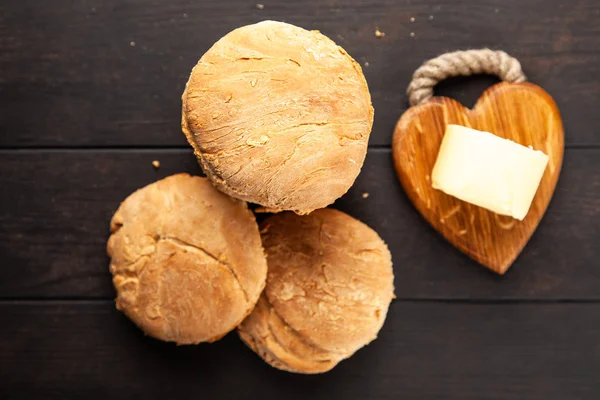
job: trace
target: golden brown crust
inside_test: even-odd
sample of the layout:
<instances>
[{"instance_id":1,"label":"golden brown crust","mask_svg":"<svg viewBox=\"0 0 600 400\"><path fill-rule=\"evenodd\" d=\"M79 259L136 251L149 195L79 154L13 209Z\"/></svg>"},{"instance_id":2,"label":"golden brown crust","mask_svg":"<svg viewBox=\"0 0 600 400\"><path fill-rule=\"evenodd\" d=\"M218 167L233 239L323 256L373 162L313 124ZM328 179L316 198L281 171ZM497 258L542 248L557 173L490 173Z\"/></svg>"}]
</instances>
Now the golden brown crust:
<instances>
[{"instance_id":1,"label":"golden brown crust","mask_svg":"<svg viewBox=\"0 0 600 400\"><path fill-rule=\"evenodd\" d=\"M292 210L303 214L329 205L348 190L353 183L363 164L373 120L373 110L367 84L360 67L344 50L322 34L279 22L266 21L234 30L217 42L200 60L193 70L182 97L182 128L203 169L218 189L232 196L262 205L271 211Z\"/></svg>"},{"instance_id":2,"label":"golden brown crust","mask_svg":"<svg viewBox=\"0 0 600 400\"><path fill-rule=\"evenodd\" d=\"M271 306L263 293L253 311L238 328L238 332L242 340L267 363L276 368L291 372L309 374L326 372L333 368L341 359L346 358L344 354L336 354L320 348L312 343L308 342L305 338L286 324Z\"/></svg>"},{"instance_id":3,"label":"golden brown crust","mask_svg":"<svg viewBox=\"0 0 600 400\"><path fill-rule=\"evenodd\" d=\"M266 263L255 218L244 202L230 198L214 189L207 179L180 173L146 186L129 196L121 205L111 220L111 236L106 247L111 260L110 268L117 293L116 306L150 336L180 344L189 344L216 340L234 328L253 308L265 284Z\"/></svg>"},{"instance_id":4,"label":"golden brown crust","mask_svg":"<svg viewBox=\"0 0 600 400\"><path fill-rule=\"evenodd\" d=\"M242 339L266 361L277 368L294 372L309 373L325 372L374 339L384 322L393 294L393 273L390 253L385 244L374 231L359 221L341 212L331 209L322 209L305 216L288 213L278 214L266 220L260 227L269 267L266 287L256 308L237 329Z\"/></svg>"}]
</instances>

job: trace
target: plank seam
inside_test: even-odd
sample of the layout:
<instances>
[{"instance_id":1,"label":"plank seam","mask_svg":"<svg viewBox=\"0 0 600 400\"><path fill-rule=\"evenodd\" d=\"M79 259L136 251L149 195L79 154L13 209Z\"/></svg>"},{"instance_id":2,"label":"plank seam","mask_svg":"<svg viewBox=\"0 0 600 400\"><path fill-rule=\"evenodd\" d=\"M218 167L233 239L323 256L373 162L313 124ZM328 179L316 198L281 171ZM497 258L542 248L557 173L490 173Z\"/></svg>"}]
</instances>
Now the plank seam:
<instances>
[{"instance_id":1,"label":"plank seam","mask_svg":"<svg viewBox=\"0 0 600 400\"><path fill-rule=\"evenodd\" d=\"M0 154L13 153L33 153L37 152L44 153L59 153L63 152L67 153L80 152L113 152L117 153L124 152L175 152L192 153L193 149L189 146L180 146L96 146L92 147L82 146L72 146L68 147L54 146L28 147L0 147ZM600 143L584 143L582 144L569 144L565 145L565 150L596 150L600 149ZM378 145L375 144L367 146L369 150L378 150L391 151L391 145Z\"/></svg>"}]
</instances>

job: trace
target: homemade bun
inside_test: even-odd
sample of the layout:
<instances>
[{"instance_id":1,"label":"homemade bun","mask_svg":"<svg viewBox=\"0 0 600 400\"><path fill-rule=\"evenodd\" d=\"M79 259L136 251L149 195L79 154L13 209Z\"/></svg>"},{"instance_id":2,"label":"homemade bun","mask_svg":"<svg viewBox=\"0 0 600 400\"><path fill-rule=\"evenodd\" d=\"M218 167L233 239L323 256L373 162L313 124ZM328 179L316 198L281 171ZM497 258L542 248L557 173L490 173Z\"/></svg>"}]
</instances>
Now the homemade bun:
<instances>
[{"instance_id":1,"label":"homemade bun","mask_svg":"<svg viewBox=\"0 0 600 400\"><path fill-rule=\"evenodd\" d=\"M394 292L391 255L387 247L375 231L359 221L339 211L331 209L320 209L305 217L288 212L272 216L261 225L262 240L267 256L268 269L267 284L255 309L238 328L242 340L268 363L279 369L300 373L318 373L327 371L373 340L383 325Z\"/></svg>"},{"instance_id":2,"label":"homemade bun","mask_svg":"<svg viewBox=\"0 0 600 400\"><path fill-rule=\"evenodd\" d=\"M264 206L267 211L291 210L301 214L325 207L347 192L359 173L364 161L373 120L373 110L367 84L360 67L342 48L317 31L309 31L283 22L265 21L234 30L215 43L202 57L193 69L182 97L182 128L204 171L218 189L231 196Z\"/></svg>"},{"instance_id":3,"label":"homemade bun","mask_svg":"<svg viewBox=\"0 0 600 400\"><path fill-rule=\"evenodd\" d=\"M192 344L217 340L238 325L254 306L265 284L267 266L255 217L243 201L230 198L214 189L207 179L178 174L148 185L129 196L121 205L111 220L111 234L107 248L111 261L110 268L117 293L116 306L141 328L145 333L155 338L180 344Z\"/></svg>"}]
</instances>

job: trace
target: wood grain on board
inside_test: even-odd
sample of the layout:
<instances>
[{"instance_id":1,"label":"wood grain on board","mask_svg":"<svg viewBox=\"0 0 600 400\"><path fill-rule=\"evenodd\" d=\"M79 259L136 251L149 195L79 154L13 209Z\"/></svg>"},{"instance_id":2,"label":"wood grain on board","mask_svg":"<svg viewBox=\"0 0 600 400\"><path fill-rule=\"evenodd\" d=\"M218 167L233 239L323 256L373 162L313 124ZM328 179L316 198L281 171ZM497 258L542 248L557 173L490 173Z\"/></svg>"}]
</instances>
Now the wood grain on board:
<instances>
[{"instance_id":1,"label":"wood grain on board","mask_svg":"<svg viewBox=\"0 0 600 400\"><path fill-rule=\"evenodd\" d=\"M600 223L600 149L572 149L566 151L563 172L554 197L541 224L522 254L504 277L497 277L457 251L429 226L409 202L397 179L389 149L371 149L356 184L334 206L365 222L378 232L388 244L393 256L398 298L407 299L600 299L600 270L597 265L600 255ZM0 298L61 298L110 298L114 297L105 252L109 220L121 201L135 190L156 180L178 172L201 173L190 150L148 150L106 151L102 150L42 151L23 150L17 152L5 151L0 154L0 230L0 252L3 256L0 271ZM160 160L160 170L152 166L153 160Z\"/></svg>"},{"instance_id":2,"label":"wood grain on board","mask_svg":"<svg viewBox=\"0 0 600 400\"><path fill-rule=\"evenodd\" d=\"M600 137L595 127L600 126L600 72L600 2L596 0L503 0L428 0L266 1L262 10L256 8L256 0L199 1L163 0L31 0L27 1L5 1L0 4L0 95L3 101L0 116L0 147L79 146L187 146L180 129L180 97L190 70L204 52L218 39L234 28L267 19L281 20L307 28L320 30L346 49L363 67L372 94L375 116L371 145L389 145L396 120L408 107L405 91L413 72L422 62L446 51L486 47L504 50L519 59L530 81L543 87L555 98L564 116L567 145L600 144ZM442 90L470 106L484 87L479 80L461 80L451 92ZM376 27L386 33L381 39L374 35Z\"/></svg>"},{"instance_id":3,"label":"wood grain on board","mask_svg":"<svg viewBox=\"0 0 600 400\"><path fill-rule=\"evenodd\" d=\"M553 99L541 87L528 83L511 84L502 82L486 90L472 110L449 98L435 97L420 105L410 108L399 120L394 133L393 152L395 166L400 180L409 198L425 219L453 245L486 267L499 274L504 274L522 250L540 222L552 197L561 171L564 149L564 133L560 113ZM466 126L485 132L489 132L527 147L542 151L549 156L549 161L528 213L522 221L500 215L458 199L432 187L431 176L448 123Z\"/></svg>"},{"instance_id":4,"label":"wood grain on board","mask_svg":"<svg viewBox=\"0 0 600 400\"><path fill-rule=\"evenodd\" d=\"M109 302L34 302L0 303L0 317L3 322L0 332L0 397L4 400L42 398L47 400L85 398L90 399L175 398L292 400L299 399L370 399L533 400L595 399L600 390L598 375L600 368L600 304L551 303L547 304L493 304L392 302L385 326L377 339L327 374L309 376L286 373L270 367L243 345L234 332L216 343L193 346L176 346L146 337Z\"/></svg>"}]
</instances>

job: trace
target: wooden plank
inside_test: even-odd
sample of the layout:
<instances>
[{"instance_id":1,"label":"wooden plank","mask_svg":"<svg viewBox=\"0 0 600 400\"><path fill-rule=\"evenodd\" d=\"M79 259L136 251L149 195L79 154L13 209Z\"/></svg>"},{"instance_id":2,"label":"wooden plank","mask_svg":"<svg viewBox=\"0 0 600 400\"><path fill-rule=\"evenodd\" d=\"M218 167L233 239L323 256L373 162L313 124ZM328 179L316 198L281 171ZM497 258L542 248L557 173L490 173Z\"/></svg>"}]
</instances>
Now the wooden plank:
<instances>
[{"instance_id":1,"label":"wooden plank","mask_svg":"<svg viewBox=\"0 0 600 400\"><path fill-rule=\"evenodd\" d=\"M567 145L600 144L599 137L593 127L600 125L600 82L592 77L600 75L600 25L596 23L600 10L600 2L593 0L574 0L568 3L558 0L453 1L445 0L357 0L334 2L271 0L260 10L250 0L231 0L226 2L175 0L110 0L99 2L61 0L0 3L0 93L3 99L0 117L0 147L49 146L187 146L179 127L180 97L189 72L197 60L217 39L236 27L266 19L282 20L311 29L318 29L338 42L363 65L371 90L376 113L372 145L389 145L395 122L407 106L405 90L413 72L423 61L445 51L488 46L505 50L520 59L531 81L542 86L556 99L564 117ZM461 81L445 85L441 93L450 95L470 105L490 81L483 79L470 84ZM374 37L376 26L387 34L382 38Z\"/></svg>"},{"instance_id":2,"label":"wooden plank","mask_svg":"<svg viewBox=\"0 0 600 400\"><path fill-rule=\"evenodd\" d=\"M566 151L562 174L547 213L524 252L504 277L497 277L457 251L429 226L410 204L396 178L389 149L371 149L362 172L354 186L335 206L372 226L389 245L393 257L398 297L402 299L541 299L600 300L600 173L600 149L571 149ZM0 238L0 252L3 256L0 271L0 298L110 298L114 295L108 271L108 259L105 252L109 220L121 201L135 189L176 172L200 173L191 151L184 150L156 151L44 151L22 150L17 152L5 151L0 154ZM156 171L151 164L153 160L159 160L162 166Z\"/></svg>"},{"instance_id":3,"label":"wooden plank","mask_svg":"<svg viewBox=\"0 0 600 400\"><path fill-rule=\"evenodd\" d=\"M3 328L0 332L0 396L4 399L58 399L75 398L104 399L118 393L117 398L176 398L237 399L241 398L282 399L361 399L392 400L400 399L495 400L525 399L534 400L595 399L600 395L600 381L597 374L600 369L600 304L510 304L418 303L396 301L392 304L388 318L377 340L326 374L310 376L289 374L271 368L244 346L234 333L213 344L177 347L146 337L109 303L69 302L1 303L0 310Z\"/></svg>"}]
</instances>

